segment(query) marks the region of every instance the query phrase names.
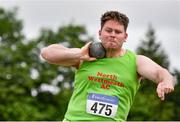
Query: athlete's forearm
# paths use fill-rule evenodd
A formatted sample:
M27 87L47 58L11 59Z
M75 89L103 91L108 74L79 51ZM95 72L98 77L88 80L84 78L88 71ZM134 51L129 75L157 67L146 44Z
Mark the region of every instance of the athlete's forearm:
M162 82L174 82L173 76L165 69L164 68L160 68L162 69L158 70L157 77L156 83L157 81L157 83Z
M49 46L42 49L41 52L41 56L48 62L54 64L58 64L64 66L70 66L78 64L80 60L81 54L81 49L77 48L67 48L62 45L58 44L53 44Z

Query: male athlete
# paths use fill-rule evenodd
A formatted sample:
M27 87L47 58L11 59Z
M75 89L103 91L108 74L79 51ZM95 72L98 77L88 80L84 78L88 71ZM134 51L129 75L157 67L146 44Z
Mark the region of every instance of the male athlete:
M129 111L134 99L140 85L140 78L143 77L155 82L157 85L157 94L160 99L164 100L166 95L174 90L174 85L173 77L168 71L157 64L147 57L141 55L137 55L131 51L123 48L123 43L126 42L128 35L126 31L128 26L129 21L128 17L124 14L117 11L108 11L102 15L101 20L101 27L99 31L99 38L103 45L106 50L106 58L101 59L97 59L89 56L89 48L90 42L81 48L67 48L60 44L53 44L41 50L41 56L48 62L52 64L57 64L63 66L76 67L77 69L75 76L74 91L70 100L67 111L65 115L64 121L126 121Z

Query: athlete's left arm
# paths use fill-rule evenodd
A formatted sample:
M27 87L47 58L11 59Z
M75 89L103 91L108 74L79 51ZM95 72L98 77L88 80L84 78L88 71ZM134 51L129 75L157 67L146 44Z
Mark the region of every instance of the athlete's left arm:
M139 75L152 81L153 81L158 84L157 87L156 91L161 100L164 100L165 96L165 94L172 92L174 89L174 84L175 82L173 77L168 71L168 70L162 67L153 61L149 58L145 56L141 55L137 55L137 71Z

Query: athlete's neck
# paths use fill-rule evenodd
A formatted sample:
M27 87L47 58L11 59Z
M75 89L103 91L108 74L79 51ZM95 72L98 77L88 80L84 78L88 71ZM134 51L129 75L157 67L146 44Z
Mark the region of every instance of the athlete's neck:
M106 57L109 58L117 57L122 56L126 53L126 50L121 48L117 50L111 49L106 50Z

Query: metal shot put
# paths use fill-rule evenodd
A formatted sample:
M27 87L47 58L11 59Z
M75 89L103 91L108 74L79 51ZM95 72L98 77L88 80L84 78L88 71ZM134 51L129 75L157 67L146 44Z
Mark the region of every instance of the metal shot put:
M94 57L98 59L105 58L106 54L106 51L101 42L93 42L90 44L89 51L89 56Z

